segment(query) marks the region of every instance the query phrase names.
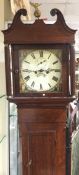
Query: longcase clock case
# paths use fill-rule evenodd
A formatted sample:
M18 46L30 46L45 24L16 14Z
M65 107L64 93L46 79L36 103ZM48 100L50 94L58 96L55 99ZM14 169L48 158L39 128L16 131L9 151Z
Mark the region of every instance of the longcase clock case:
M22 150L22 175L71 175L71 139L67 147L66 140L66 125L68 110L68 105L74 98L75 82L74 51L74 36L76 31L69 28L66 24L62 14L58 9L52 9L50 13L53 16L57 15L57 21L53 24L47 24L41 19L37 20L31 24L24 24L21 20L21 15L26 15L27 13L25 9L22 9L17 12L9 29L3 31L4 35L5 51L5 59L6 77L6 81L7 99L11 102L17 104L18 116L19 131L21 136ZM20 68L22 67L20 60L25 54L26 64L28 64L28 70L30 65L33 66L31 60L29 66L28 62L27 57L31 50L36 54L40 52L45 55L49 52L54 54L54 58L58 58L56 59L53 64L59 63L60 68L51 69L49 68L44 70L43 66L38 70L29 70L29 74L25 77L23 86L21 86L22 81L21 72ZM47 77L52 77L50 82L47 78L45 89L46 87L50 90L43 90L44 84L41 85L39 82L41 78L44 79ZM36 85L37 91L32 90L37 82L33 81L30 86L30 79L33 74L35 75L38 82L40 86ZM41 61L41 56L39 57L40 65L42 65L45 60ZM59 83L58 80L59 80L57 76L61 71L61 77ZM50 88L52 86L53 82L55 83L55 88ZM53 71L55 71L57 75L53 76ZM27 68L25 71L27 75ZM34 57L33 53L31 57ZM53 58L50 59L53 60Z

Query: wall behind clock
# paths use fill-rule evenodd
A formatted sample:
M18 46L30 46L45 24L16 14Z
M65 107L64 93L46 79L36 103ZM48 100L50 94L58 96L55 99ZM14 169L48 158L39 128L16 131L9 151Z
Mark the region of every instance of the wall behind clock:
M3 35L1 31L4 27L4 0L0 0L0 175L8 175L8 137L7 122L8 124L7 120L8 122L7 118L8 118L6 114L7 114L7 102L4 95L6 94L5 85L5 73L4 58L4 46L3 42L4 40Z
M4 95L5 93L5 73L4 58L4 43L3 45L4 40L3 35L1 31L4 27L4 0L0 0L0 175L8 175L8 136L7 131L8 133L7 126L7 102Z

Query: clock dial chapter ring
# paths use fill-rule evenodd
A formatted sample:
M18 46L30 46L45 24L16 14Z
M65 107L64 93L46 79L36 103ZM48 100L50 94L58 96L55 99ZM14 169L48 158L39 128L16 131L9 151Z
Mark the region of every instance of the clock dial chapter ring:
M44 50L41 52L40 50L37 50L33 51L28 54L27 55L23 60L21 66L21 73L22 79L24 83L25 87L28 91L35 91L39 92L44 91L54 91L52 90L56 89L56 87L60 81L61 77L61 63L59 59L59 58L55 57L57 56L55 55L51 52L46 50Z

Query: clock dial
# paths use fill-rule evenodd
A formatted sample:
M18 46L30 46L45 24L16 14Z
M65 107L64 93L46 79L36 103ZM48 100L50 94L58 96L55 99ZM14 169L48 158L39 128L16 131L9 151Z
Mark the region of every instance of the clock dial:
M27 91L35 91L39 92L44 91L56 91L58 85L59 88L59 84L61 80L61 68L62 70L61 62L59 56L58 58L54 52L53 54L53 50L31 50L33 51L29 51L24 58L23 57L20 66L20 68L21 72L20 72L23 85Z

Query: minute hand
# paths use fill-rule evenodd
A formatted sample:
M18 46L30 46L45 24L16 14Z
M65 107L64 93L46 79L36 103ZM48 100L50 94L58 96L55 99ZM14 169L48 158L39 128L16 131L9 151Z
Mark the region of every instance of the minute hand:
M60 69L52 69L48 68L46 71L46 73L48 73L52 71L59 72L60 72Z

